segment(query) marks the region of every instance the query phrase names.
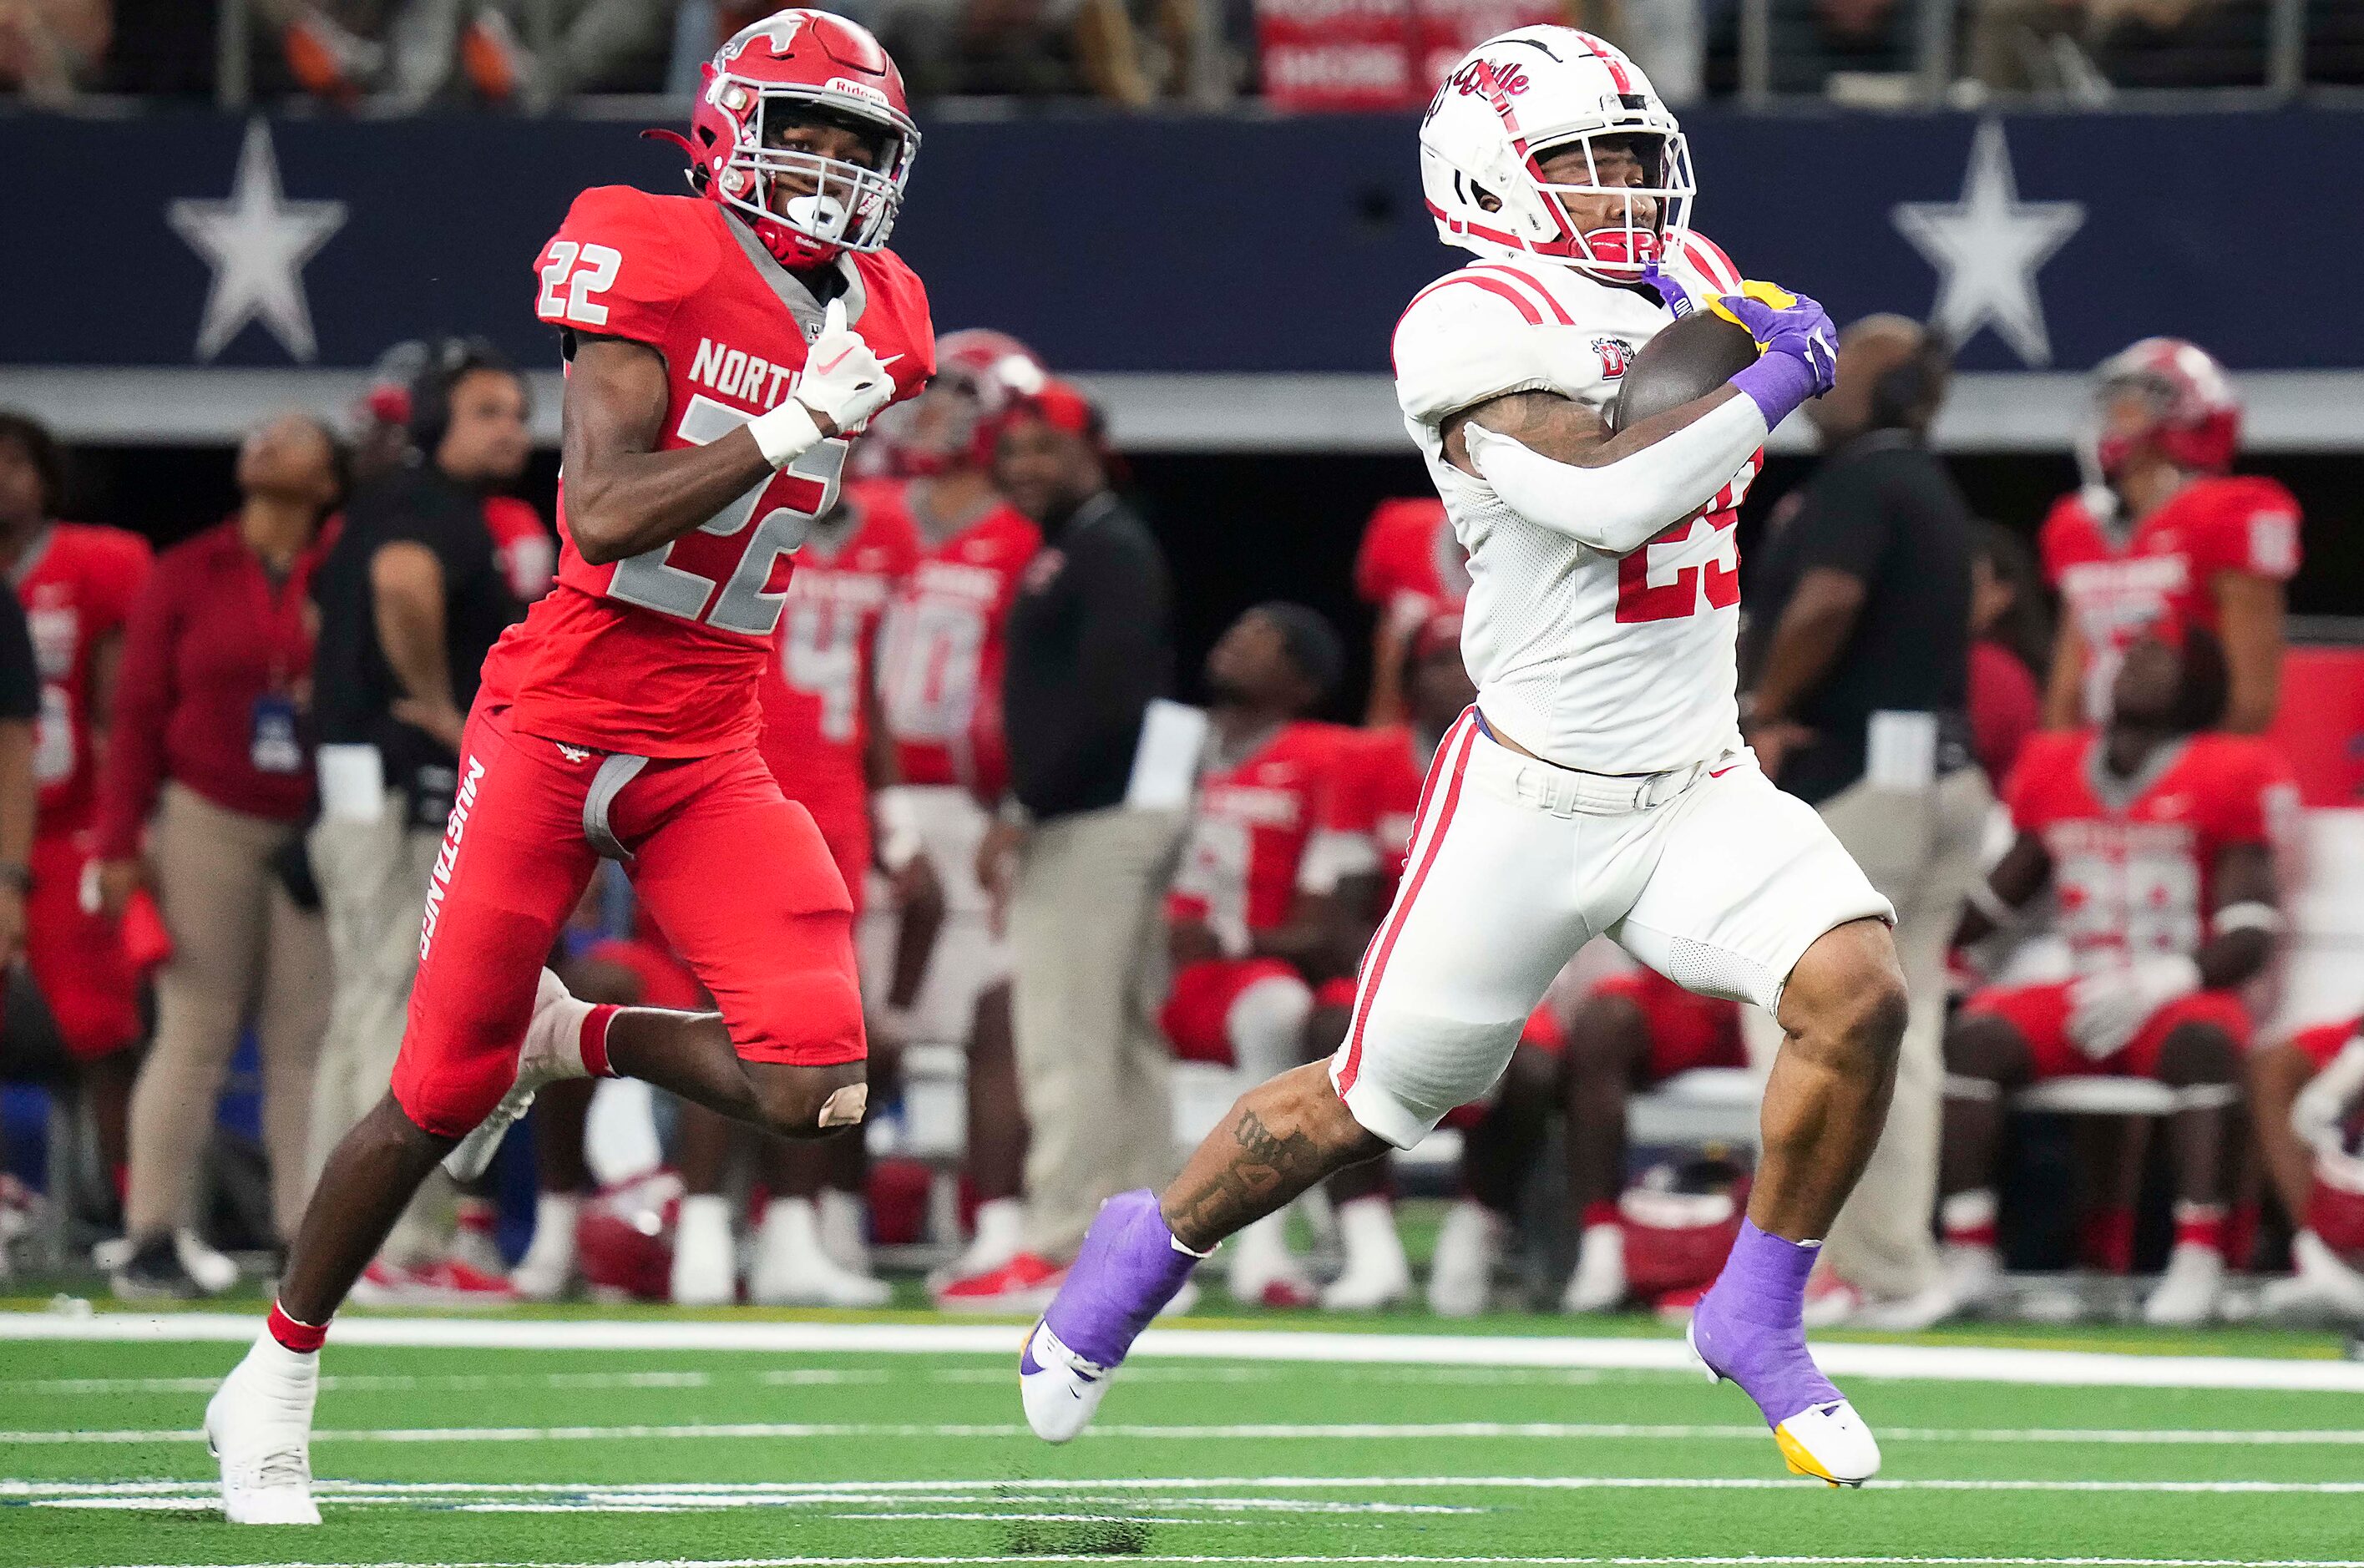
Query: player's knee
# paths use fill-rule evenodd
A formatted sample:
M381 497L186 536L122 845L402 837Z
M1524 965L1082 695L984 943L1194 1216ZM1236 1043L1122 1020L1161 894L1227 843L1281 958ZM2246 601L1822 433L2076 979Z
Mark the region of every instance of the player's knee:
M2241 1078L2241 1054L2238 1045L2226 1031L2210 1023L2188 1023L2172 1029L2161 1043L2156 1074L2161 1082L2175 1087L2235 1084Z
M1851 922L1824 934L1797 964L1783 993L1780 1017L1785 1029L1811 1050L1834 1051L1850 1062L1884 1072L1893 1067L1909 1015L1909 996L1885 923L1867 920Z
M866 1112L868 1086L865 1062L860 1061L826 1066L783 1064L751 1064L750 1075L754 1081L757 1103L768 1129L782 1137L798 1140L820 1139L859 1127Z
M2028 1049L2016 1029L2005 1019L1990 1015L1972 1015L1962 1018L1948 1031L1944 1041L1944 1057L1947 1074L1955 1078L2001 1084L2016 1083L2026 1077Z
M1338 1093L1325 1063L1310 1063L1288 1071L1240 1096L1224 1123L1235 1126L1243 1116L1253 1114L1265 1127L1304 1137L1333 1161L1333 1168L1375 1157L1391 1146L1361 1125Z

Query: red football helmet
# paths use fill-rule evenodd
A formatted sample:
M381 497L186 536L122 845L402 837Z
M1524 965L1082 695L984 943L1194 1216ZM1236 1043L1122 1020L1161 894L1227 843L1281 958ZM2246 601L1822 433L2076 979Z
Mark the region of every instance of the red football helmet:
M892 472L903 476L931 475L959 466L990 467L1001 417L1017 401L1039 395L1050 380L1042 358L1016 338L993 329L973 328L948 333L936 339L937 373L920 396L893 406L874 418L871 434L892 448Z
M863 28L832 13L792 7L749 25L726 42L705 68L687 137L667 131L651 133L679 143L693 159L692 181L702 195L733 209L749 221L760 240L785 265L809 266L828 261L842 250L871 251L886 244L920 141L898 69L874 36ZM853 128L874 139L873 166L776 144L786 125L815 118Z
M2141 447L2151 444L2177 466L2198 473L2221 473L2229 469L2238 445L2242 410L2225 370L2211 355L2187 340L2165 338L2141 339L2103 362L2093 374L2099 423L2094 453L2103 476L2114 478ZM2113 417L2113 404L2130 392L2149 404L2149 417L2121 427Z
M662 1302L669 1298L674 1237L684 1185L677 1173L658 1170L606 1189L582 1208L576 1223L577 1258L585 1281L597 1295Z

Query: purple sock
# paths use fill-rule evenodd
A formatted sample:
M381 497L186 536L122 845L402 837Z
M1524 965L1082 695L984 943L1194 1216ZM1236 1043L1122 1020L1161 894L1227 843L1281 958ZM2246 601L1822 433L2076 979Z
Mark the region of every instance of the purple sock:
M1769 431L1779 426L1788 415L1814 395L1817 386L1814 373L1804 360L1786 351L1769 350L1761 354L1756 361L1731 377L1729 383L1756 403Z
M1776 1426L1802 1410L1844 1397L1818 1370L1805 1346L1802 1315L1805 1284L1820 1249L1767 1234L1745 1218L1722 1273L1693 1314L1692 1340L1708 1365L1741 1385L1757 1404L1770 1426Z
M1143 1188L1110 1198L1096 1216L1067 1278L1044 1316L1044 1323L1070 1351L1105 1369L1122 1362L1133 1340L1177 1293L1200 1259L1178 1247L1162 1217L1156 1195Z

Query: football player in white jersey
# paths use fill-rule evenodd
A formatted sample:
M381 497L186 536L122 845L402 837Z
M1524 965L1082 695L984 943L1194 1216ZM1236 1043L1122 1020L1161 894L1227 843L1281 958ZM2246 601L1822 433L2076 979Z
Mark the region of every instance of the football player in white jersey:
M1342 1166L1419 1141L1450 1108L1481 1095L1511 1058L1522 1024L1568 956L1598 932L1692 991L1758 1004L1779 1018L1787 1035L1765 1095L1762 1162L1741 1239L1692 1321L1692 1344L1712 1374L1734 1380L1757 1402L1793 1470L1855 1485L1878 1470L1877 1442L1805 1351L1801 1298L1818 1245L1874 1145L1885 1111L1906 1002L1889 929L1893 912L1807 806L1773 789L1740 740L1734 693L1737 587L1733 509L1772 428L1833 382L1830 319L1813 302L1740 280L1712 246L1689 234L1691 173L1683 135L1638 69L1600 39L1564 27L1530 27L1491 39L1467 55L1431 104L1420 134L1425 195L1443 239L1480 257L1415 297L1393 339L1399 403L1471 561L1463 650L1479 697L1439 747L1399 894L1363 962L1353 1026L1336 1055L1246 1094L1164 1194L1125 1193L1106 1205L1021 1359L1021 1393L1033 1430L1055 1441L1080 1431L1135 1336L1218 1241ZM1698 298L1748 328L1761 353L1724 387L1611 433L1604 418L1631 356Z

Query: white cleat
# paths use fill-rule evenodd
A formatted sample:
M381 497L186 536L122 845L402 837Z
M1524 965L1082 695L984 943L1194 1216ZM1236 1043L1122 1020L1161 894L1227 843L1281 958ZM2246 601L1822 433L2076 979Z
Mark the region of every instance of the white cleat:
M1976 1312L1999 1301L2009 1292L1999 1251L1990 1245L1948 1244L1944 1248L1941 1262L1945 1285L1956 1313Z
M1623 1303L1628 1294L1628 1281L1624 1264L1623 1228L1612 1222L1588 1226L1581 1234L1578 1262L1562 1296L1562 1311L1572 1314L1589 1314L1613 1311Z
M672 1303L685 1307L713 1307L731 1304L737 1300L737 1252L730 1225L728 1200L717 1195L692 1195L683 1199L678 1212L669 1284Z
M764 1305L865 1308L885 1306L892 1296L889 1284L843 1268L823 1247L817 1207L809 1198L779 1198L768 1204L759 1233L749 1284L750 1299Z
M1773 1436L1790 1471L1823 1481L1833 1486L1859 1487L1879 1472L1882 1454L1870 1430L1848 1401L1843 1398L1808 1407L1772 1426ZM1712 1384L1725 1381L1698 1351L1695 1319L1684 1335L1692 1358Z
M308 1440L318 1387L318 1355L292 1352L265 1335L224 1381L207 1405L203 1426L208 1449L218 1461L225 1518L233 1524L318 1524L321 1518L311 1493Z
M2214 1318L2223 1295L2225 1271L2224 1255L2215 1249L2194 1241L2177 1243L2160 1282L2145 1301L2141 1311L2144 1321L2154 1326L2197 1327Z
M580 1033L582 1024L594 1006L574 998L555 973L546 968L541 971L533 1011L519 1048L518 1069L513 1084L477 1127L463 1138L441 1162L446 1172L455 1182L471 1182L489 1167L509 1129L527 1114L541 1086L557 1080L590 1076L582 1061Z
M1502 1251L1503 1219L1483 1205L1462 1200L1448 1210L1437 1235L1426 1297L1431 1311L1442 1318L1468 1318L1482 1314L1490 1301L1493 1277Z
M1346 1257L1344 1272L1321 1291L1318 1304L1327 1311L1377 1311L1411 1300L1414 1289L1411 1271L1396 1226L1392 1201L1386 1196L1358 1198L1338 1207L1338 1222Z
M1078 1435L1088 1424L1106 1394L1112 1373L1081 1358L1061 1342L1043 1322L1038 1321L1029 1337L1020 1363L1021 1399L1030 1427L1040 1440L1063 1444Z

